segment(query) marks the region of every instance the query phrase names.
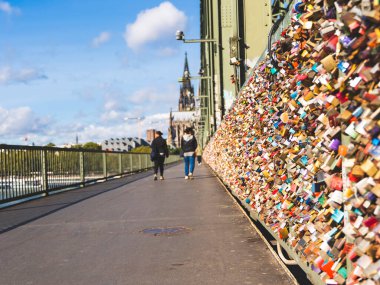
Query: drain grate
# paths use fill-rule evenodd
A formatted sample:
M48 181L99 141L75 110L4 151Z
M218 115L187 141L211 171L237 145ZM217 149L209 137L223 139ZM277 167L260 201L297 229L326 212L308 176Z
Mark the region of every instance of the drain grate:
M190 229L183 227L169 227L167 228L156 228L144 229L142 232L146 234L150 234L155 236L164 235L174 235L182 233L188 232Z

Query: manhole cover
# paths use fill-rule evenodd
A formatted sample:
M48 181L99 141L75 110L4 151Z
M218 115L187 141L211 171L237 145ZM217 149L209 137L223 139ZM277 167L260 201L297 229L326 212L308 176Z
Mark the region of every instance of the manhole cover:
M188 228L182 227L170 227L166 228L156 228L144 229L142 232L146 234L150 234L155 236L162 235L173 235L181 233L188 232L189 230Z

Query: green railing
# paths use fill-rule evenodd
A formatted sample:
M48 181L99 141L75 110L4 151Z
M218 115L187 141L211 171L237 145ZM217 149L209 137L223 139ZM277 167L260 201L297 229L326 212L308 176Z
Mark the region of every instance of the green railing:
M124 175L147 170L153 167L153 163L150 159L150 154L144 153L118 152L90 151L92 150L55 148L47 147L36 147L5 145L0 145L0 204L41 194L47 194L52 191L82 187L86 184L98 182ZM176 154L168 157L164 163L169 164L178 161L180 158Z

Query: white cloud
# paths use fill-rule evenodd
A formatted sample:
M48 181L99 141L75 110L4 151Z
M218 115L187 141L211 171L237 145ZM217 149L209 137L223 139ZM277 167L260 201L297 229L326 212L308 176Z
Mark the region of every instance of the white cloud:
M27 83L34 80L43 79L47 79L47 76L35 69L31 68L23 68L19 70L16 70L8 66L6 67L0 68L0 85L6 85L14 83Z
M24 135L28 133L35 133L44 132L46 128L50 121L48 118L40 118L34 114L30 107L21 107L13 109L5 109L0 106L0 136L5 136L10 137L20 135Z
M101 32L98 36L93 39L92 44L93 47L98 47L103 44L107 42L111 39L111 34L108 32Z
M12 7L10 3L2 1L0 1L0 11L2 11L7 14L12 15L12 14L16 14L20 13L20 10L18 8L14 7Z
M102 108L102 112L99 116L101 122L105 124L116 124L123 121L125 117L141 117L147 114L151 114L161 110L166 111L170 109L170 105L174 103L175 105L178 97L178 90L176 85L169 85L162 88L156 87L145 87L127 95L123 91L113 84L102 84L101 89L105 90Z
M106 139L118 137L139 137L146 138L146 130L153 128L162 131L166 137L169 121L169 113L158 113L156 114L148 115L142 120L131 120L127 121L121 120L114 124L110 125L104 123L92 124L74 123L57 127L51 128L50 131L40 135L28 135L29 141L34 141L39 143L37 144L45 144L48 142L53 142L58 145L66 143L74 143L77 134L81 143L92 141L99 143Z
M119 109L120 107L120 102L116 101L118 100L112 99L108 99L104 104L104 108L107 112L108 111L116 109Z
M124 114L115 110L109 110L105 112L101 115L101 120L105 122L110 121L115 121L117 120L122 121L124 116Z
M175 49L170 47L167 47L163 48L158 51L158 55L160 56L164 56L167 57L172 56L178 54L178 49Z
M58 125L47 119L37 117L29 107L24 107L6 110L0 107L0 143L13 144L30 144L33 142L37 145L45 145L49 142L53 142L57 145L62 145L65 143L74 143L77 134L81 143L92 141L97 142L101 142L112 137L139 137L146 138L146 130L152 128L162 131L166 137L169 123L169 113L159 113L148 115L142 120L128 120L130 121L121 120L112 125L106 123L88 124L76 122ZM23 140L28 137L28 141Z
M105 84L103 88L107 91L104 96L104 102L103 107L104 111L101 115L100 118L102 122L121 122L125 116L127 103L125 100L125 96L122 91L115 89L115 86Z
M135 91L129 99L130 102L134 104L149 104L159 100L159 96L154 88L148 87Z
M166 135L169 123L169 113L159 113L155 114L149 115L142 120L131 120L127 122L123 121L117 124L111 126L101 125L90 125L86 126L81 130L80 135L83 141L93 141L100 142L106 139L113 137L136 137L140 136L145 139L146 135L146 130L153 128L160 130Z
M152 105L156 107L160 107L156 104L175 103L179 95L179 91L177 89L175 85L170 85L165 88L161 89L154 88L152 87L148 87L138 90L132 94L132 96L128 98L129 102L136 104L140 104L146 106Z
M183 30L185 27L187 19L186 15L175 7L172 3L167 1L163 2L157 7L145 10L139 13L135 22L126 26L124 37L128 46L133 49L136 50L141 47L146 43L155 41L159 39L169 38L170 37L174 39L176 30Z

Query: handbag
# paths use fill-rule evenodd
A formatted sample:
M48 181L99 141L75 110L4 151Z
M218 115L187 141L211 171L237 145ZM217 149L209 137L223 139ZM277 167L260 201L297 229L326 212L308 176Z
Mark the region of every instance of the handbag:
M183 158L184 156L184 152L181 148L180 153L180 157Z
M150 158L152 162L153 161L155 160L157 155L155 151L153 149L150 154Z

